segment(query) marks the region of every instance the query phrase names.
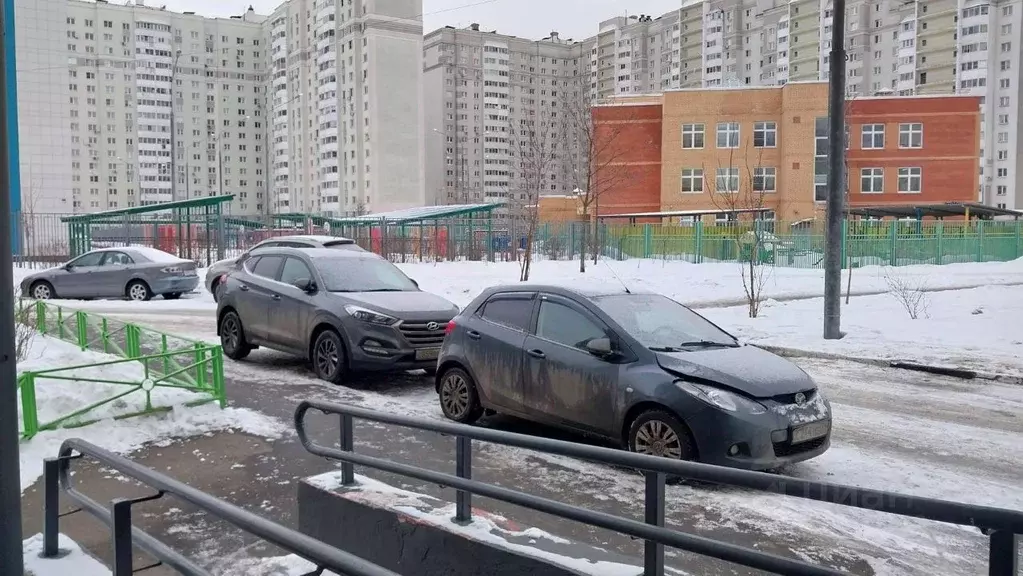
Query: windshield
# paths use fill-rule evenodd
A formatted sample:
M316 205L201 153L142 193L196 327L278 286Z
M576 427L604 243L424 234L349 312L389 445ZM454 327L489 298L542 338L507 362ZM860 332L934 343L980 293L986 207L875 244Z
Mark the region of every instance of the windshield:
M386 260L374 258L343 258L324 256L314 258L313 261L324 282L323 289L333 292L409 291L418 291L418 287L398 268Z
M685 346L708 345L736 346L735 339L690 309L664 296L641 294L634 295L622 294L592 298L594 302L608 315L632 336L647 348L671 350Z

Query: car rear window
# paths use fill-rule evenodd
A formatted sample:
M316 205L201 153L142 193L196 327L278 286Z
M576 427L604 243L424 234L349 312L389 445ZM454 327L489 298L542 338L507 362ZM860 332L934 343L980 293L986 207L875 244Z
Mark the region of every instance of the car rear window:
M515 298L503 297L495 297L486 302L481 313L481 317L488 321L522 331L527 331L531 319L533 300L520 297Z

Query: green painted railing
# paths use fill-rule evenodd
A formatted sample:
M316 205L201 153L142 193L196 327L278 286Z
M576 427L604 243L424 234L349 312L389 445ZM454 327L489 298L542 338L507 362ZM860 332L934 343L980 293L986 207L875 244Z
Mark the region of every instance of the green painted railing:
M73 344L81 349L112 355L120 358L86 364L22 372L18 377L22 414L22 436L29 439L41 431L84 426L103 419L121 419L170 410L176 405L193 406L214 402L226 407L222 347L153 330L128 322L122 322L79 310L72 310L42 301L20 300L18 318L42 334ZM42 417L38 393L40 385L86 386L90 384L111 389L109 394L84 406L62 409ZM170 390L184 391L180 402L169 405L154 401L153 395ZM134 409L129 402L141 400ZM108 407L107 413L99 414L102 407ZM82 375L85 371L99 375Z

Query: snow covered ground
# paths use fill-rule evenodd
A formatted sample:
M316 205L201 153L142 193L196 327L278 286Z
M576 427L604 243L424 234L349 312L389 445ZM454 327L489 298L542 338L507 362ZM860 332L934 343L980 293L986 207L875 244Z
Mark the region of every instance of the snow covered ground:
M50 559L44 559L40 557L43 550L43 538L41 533L23 541L23 551L25 570L25 576L67 576L71 574L78 576L110 576L111 572L107 567L86 553L72 540L63 534L59 535L59 548L68 553L60 558Z
M220 409L212 404L193 407L181 406L186 402L197 399L197 394L181 390L158 388L153 391L153 405L175 406L170 412L113 421L114 416L136 412L144 406L144 395L138 392L96 409L87 419L100 418L104 420L84 427L42 432L31 439L21 443L20 476L22 491L30 486L41 476L43 459L57 455L60 444L67 438L76 437L89 441L114 452L127 453L151 442L170 442L174 439L223 430L237 430L260 436L277 438L287 430L279 421L254 411L241 408ZM38 416L41 423L126 391L124 386L72 380L62 381L39 379L36 384ZM18 363L18 372L66 367L115 360L117 357L80 349L66 342L43 336L35 336L25 361ZM65 377L96 378L123 381L140 381L143 373L141 364L129 362L100 367L84 368L60 374Z
M922 296L925 310L914 320L893 294L854 297L842 308L842 328L848 335L840 340L823 340L821 336L823 324L823 298L783 302L772 300L765 301L757 318L749 318L746 306L701 310L702 314L750 343L874 359L907 360L943 366L956 366L999 374L1023 375L1023 286L988 286L980 288L927 293Z
M562 261L540 261L532 264L531 282L565 285L584 283L619 291L623 284L630 288L658 292L693 306L732 305L741 303L744 295L739 265L732 263L691 264L684 262L636 259L624 261L602 260L597 264L589 263L586 274L578 273L578 262ZM445 297L463 307L484 289L494 285L519 282L519 265L514 262L460 262L397 264L425 290ZM1011 262L907 266L894 269L899 277L923 283L930 289L974 287L992 284L1023 283L1023 259ZM819 269L801 269L766 266L764 297L779 299L807 298L823 295L823 271ZM211 295L202 287L197 291L174 302L158 299L148 302L128 302L111 300L67 303L74 308L98 310L130 308L141 312L147 309L174 310L211 310L216 307ZM886 267L870 266L853 270L852 294L873 294L887 291ZM15 268L15 277L17 282L32 270ZM205 278L205 270L199 270L200 277ZM843 273L843 292L846 285Z

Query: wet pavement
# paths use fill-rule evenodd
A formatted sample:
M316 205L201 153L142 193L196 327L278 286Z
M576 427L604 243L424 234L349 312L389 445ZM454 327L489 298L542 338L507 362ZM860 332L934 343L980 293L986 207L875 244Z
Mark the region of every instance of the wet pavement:
M832 361L800 362L833 401L836 416L833 449L820 458L782 471L796 476L963 500L997 498L1004 505L1023 508L1019 463L1023 460L1023 387L974 383ZM979 574L986 558L986 540L973 530L720 487L671 486L667 490L666 526L793 558L810 560L853 573ZM141 449L130 457L205 491L284 524L296 527L295 483L301 478L336 468L334 464L306 453L292 434L276 441L223 432ZM374 409L442 420L430 379L414 374L358 379L341 388L317 381L302 361L260 349L244 362L225 361L229 402L290 422L295 406L304 398L343 402ZM514 448L477 443L473 455L473 478L595 510L643 519L643 479L632 471ZM169 497L138 506L138 525L218 573L230 573L240 559L285 553ZM454 471L454 438L371 423L356 423L356 451L440 471ZM475 498L473 505L557 535L640 559L643 542L488 499ZM147 492L115 473L87 462L75 462L75 481L99 501ZM62 530L90 551L109 561L110 535L98 522L80 513L62 519ZM756 574L741 567L669 549L666 565L693 574ZM583 442L593 441L506 417L492 417L480 424L506 430ZM178 317L152 322L161 329L190 336L212 337L212 318ZM454 491L357 467L357 472L406 489L453 501ZM24 492L25 534L35 534L41 527L40 483ZM309 427L315 440L325 444L338 442L337 418L310 413ZM134 322L147 323L145 318L133 315Z

